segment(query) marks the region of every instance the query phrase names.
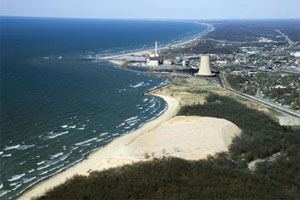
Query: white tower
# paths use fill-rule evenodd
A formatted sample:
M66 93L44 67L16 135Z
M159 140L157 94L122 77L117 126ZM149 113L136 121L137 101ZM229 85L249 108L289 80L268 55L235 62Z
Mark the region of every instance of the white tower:
M158 56L158 48L157 41L155 41L155 56Z
M215 74L211 72L210 65L210 60L208 55L203 55L205 56L201 56L201 62L199 66L199 70L198 73L194 74L197 76L214 76Z

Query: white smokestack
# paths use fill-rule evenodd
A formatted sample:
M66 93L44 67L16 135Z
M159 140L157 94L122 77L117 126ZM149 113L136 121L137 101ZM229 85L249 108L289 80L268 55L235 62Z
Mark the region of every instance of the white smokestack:
M215 75L211 72L210 65L210 61L209 56L205 55L206 56L201 56L201 62L199 66L199 70L197 74L195 75L202 76L213 76Z
M157 56L158 55L157 42L156 40L155 42L155 56Z

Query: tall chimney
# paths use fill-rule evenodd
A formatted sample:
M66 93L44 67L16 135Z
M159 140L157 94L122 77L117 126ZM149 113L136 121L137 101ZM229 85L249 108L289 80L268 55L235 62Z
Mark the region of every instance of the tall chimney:
M158 54L157 45L157 41L155 41L155 56L159 55Z

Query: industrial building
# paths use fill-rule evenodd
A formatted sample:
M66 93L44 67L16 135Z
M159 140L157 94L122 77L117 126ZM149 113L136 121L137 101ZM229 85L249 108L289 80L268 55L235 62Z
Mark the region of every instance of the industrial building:
M159 54L158 53L157 41L155 41L155 50L154 54L150 54L149 58L147 60L147 65L151 67L155 67L163 63L163 59L161 59Z
M199 66L199 70L198 73L195 73L196 76L215 76L215 74L211 72L210 64L210 60L208 55L205 55L201 56L201 61Z

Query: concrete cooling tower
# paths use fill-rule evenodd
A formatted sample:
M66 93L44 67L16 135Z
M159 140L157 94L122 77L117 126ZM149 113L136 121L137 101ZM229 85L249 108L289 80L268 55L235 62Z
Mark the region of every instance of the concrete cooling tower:
M199 70L198 73L194 74L197 76L214 76L215 74L211 72L210 65L210 63L209 56L205 55L206 56L201 56L201 62L199 66Z

